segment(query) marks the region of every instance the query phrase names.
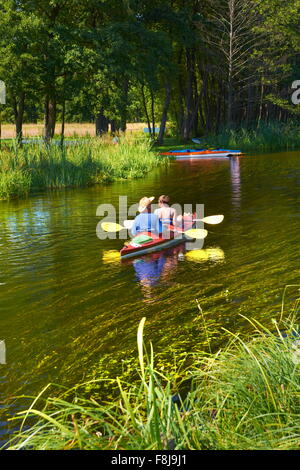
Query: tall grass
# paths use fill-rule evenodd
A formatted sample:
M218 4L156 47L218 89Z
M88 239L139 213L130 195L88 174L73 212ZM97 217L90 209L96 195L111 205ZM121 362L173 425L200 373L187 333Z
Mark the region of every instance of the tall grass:
M18 435L11 440L9 449L157 449L298 449L300 440L300 351L298 347L298 328L293 319L279 325L274 321L274 332L255 321L248 320L254 330L247 340L237 335L231 335L231 340L225 349L209 354L199 353L193 356L194 366L180 373L181 379L175 383L171 376L155 369L152 345L148 354L143 343L143 331L145 319L140 322L138 333L138 352L140 368L140 382L133 384L126 383L120 378L116 379L120 395L118 400L105 403L81 396L78 387L70 391L56 390L56 396L44 399L42 394L36 398L29 410L19 413L23 420L22 427ZM183 393L182 382L188 378L192 381L188 392ZM29 420L37 420L27 430L23 426Z
M29 193L31 185L31 177L28 171L23 171L20 169L8 169L10 170L0 172L0 199L9 199L13 197L25 197Z
M285 150L300 149L300 134L299 125L292 122L284 124L275 122L269 124L261 123L257 128L253 129L239 128L241 129L225 129L216 135L209 135L205 138L205 142L209 145L220 147L236 149L240 149L243 151L249 150L260 151Z
M95 138L81 141L72 145L61 147L57 145L46 145L39 143L26 145L21 148L16 145L8 146L0 151L0 199L8 199L14 197L21 197L35 190L72 187L85 187L95 184L130 178L139 178L156 166L162 161L157 154L150 152L150 145L147 139L121 139L120 144L114 145L106 139Z

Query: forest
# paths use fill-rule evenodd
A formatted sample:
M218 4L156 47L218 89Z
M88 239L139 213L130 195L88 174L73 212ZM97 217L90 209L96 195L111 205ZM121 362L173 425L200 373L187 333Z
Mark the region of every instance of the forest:
M21 141L23 122L44 122L44 138L47 142L54 136L56 123L60 122L63 135L65 122L94 122L96 135L101 135L109 130L113 133L126 130L126 122L146 122L151 136L155 135L155 128L160 127L156 140L162 144L166 128L185 142L193 136L217 134L223 129L238 128L255 129L262 123L298 121L298 109L291 101L292 83L300 78L299 67L300 38L299 25L300 0L151 0L84 0L0 0L0 79L6 83L7 97L6 106L1 106L1 121L15 124L17 138Z

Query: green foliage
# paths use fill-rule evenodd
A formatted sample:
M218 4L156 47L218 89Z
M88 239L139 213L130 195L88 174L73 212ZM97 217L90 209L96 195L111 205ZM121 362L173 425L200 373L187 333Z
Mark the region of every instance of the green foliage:
M62 148L54 143L46 147L42 142L38 144L28 144L20 148L16 146L0 152L0 198L5 199L16 197L22 197L35 190L71 187L84 187L100 183L106 183L118 180L132 178L139 178L162 161L157 154L150 152L148 141L143 138L130 140L122 139L119 144L113 145L110 140L94 139L79 142L75 145L68 145Z
M127 121L144 121L150 126L164 122L167 115L178 136L186 141L193 136L219 132L224 127L254 128L262 122L286 122L294 112L290 99L292 81L299 78L299 53L300 46L298 20L300 9L299 1L218 0L206 2L155 0L150 3L132 0L103 2L67 0L63 2L44 0L21 1L5 0L1 3L0 28L0 44L2 55L0 66L0 78L6 82L8 101L3 116L5 120L16 122L17 132L20 138L23 120L35 120L44 118L46 139L52 138L57 117L65 114L69 121L97 120L97 116L106 121L99 133L105 132L109 121L116 131L125 130Z
M28 171L23 171L20 169L9 169L0 172L0 199L18 198L27 196L30 190L31 184L31 179L30 175Z
M219 147L236 149L240 149L244 152L249 151L273 151L285 149L298 149L300 146L300 137L299 126L293 121L283 124L275 122L268 124L261 123L259 127L255 129L248 129L244 128L227 130L226 128L217 135L209 135L205 138L205 142L209 145Z

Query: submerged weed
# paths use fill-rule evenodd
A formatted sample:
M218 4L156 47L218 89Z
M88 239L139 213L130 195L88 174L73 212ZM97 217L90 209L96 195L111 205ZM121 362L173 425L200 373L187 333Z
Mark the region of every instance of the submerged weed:
M174 375L155 369L153 348L147 351L143 342L144 317L139 326L137 340L138 344L139 380L130 384L121 378L115 379L119 389L119 399L104 402L80 396L79 386L64 392L56 390L57 396L43 399L42 392L34 401L29 410L19 413L24 419L20 431L10 442L10 449L136 449L140 450L153 449L270 449L298 449L300 440L300 367L294 359L295 337L299 331L291 317L285 324L281 319L280 328L284 328L284 334L277 328L272 332L254 320L248 319L253 328L252 337L247 340L233 334L227 347L214 353L193 353L193 366L181 372L182 381L173 381ZM93 384L99 386L105 379L100 378L88 383L92 391ZM190 382L189 390L183 394L182 386L188 377ZM26 430L22 427L28 419L35 420ZM83 389L87 390L87 384L83 384Z

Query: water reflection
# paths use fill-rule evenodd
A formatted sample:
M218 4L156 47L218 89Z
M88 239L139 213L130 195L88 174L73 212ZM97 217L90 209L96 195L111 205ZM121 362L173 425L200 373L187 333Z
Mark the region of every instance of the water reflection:
M222 262L225 258L225 254L223 250L222 249L218 247L213 247L215 248L209 248L205 249L188 251L185 256L185 260L194 262L201 263L208 261L213 261L211 262L217 263Z
M224 251L218 247L186 251L186 245L183 244L167 250L149 255L143 256L127 262L133 265L136 279L140 286L146 302L154 301L155 293L155 287L160 285L167 286L171 286L172 284L171 278L175 275L177 266L180 261L186 261L196 263L204 263L209 261L215 264L223 261L225 257Z
M179 260L185 251L185 244L183 244L164 251L138 258L132 261L132 264L135 271L136 280L138 281L142 290L145 300L151 301L153 294L153 288L159 284L170 285L171 276L174 275Z
M241 199L241 189L240 166L240 158L238 157L231 157L230 160L230 172L231 176L232 196L232 203L234 211L237 215L240 213Z

